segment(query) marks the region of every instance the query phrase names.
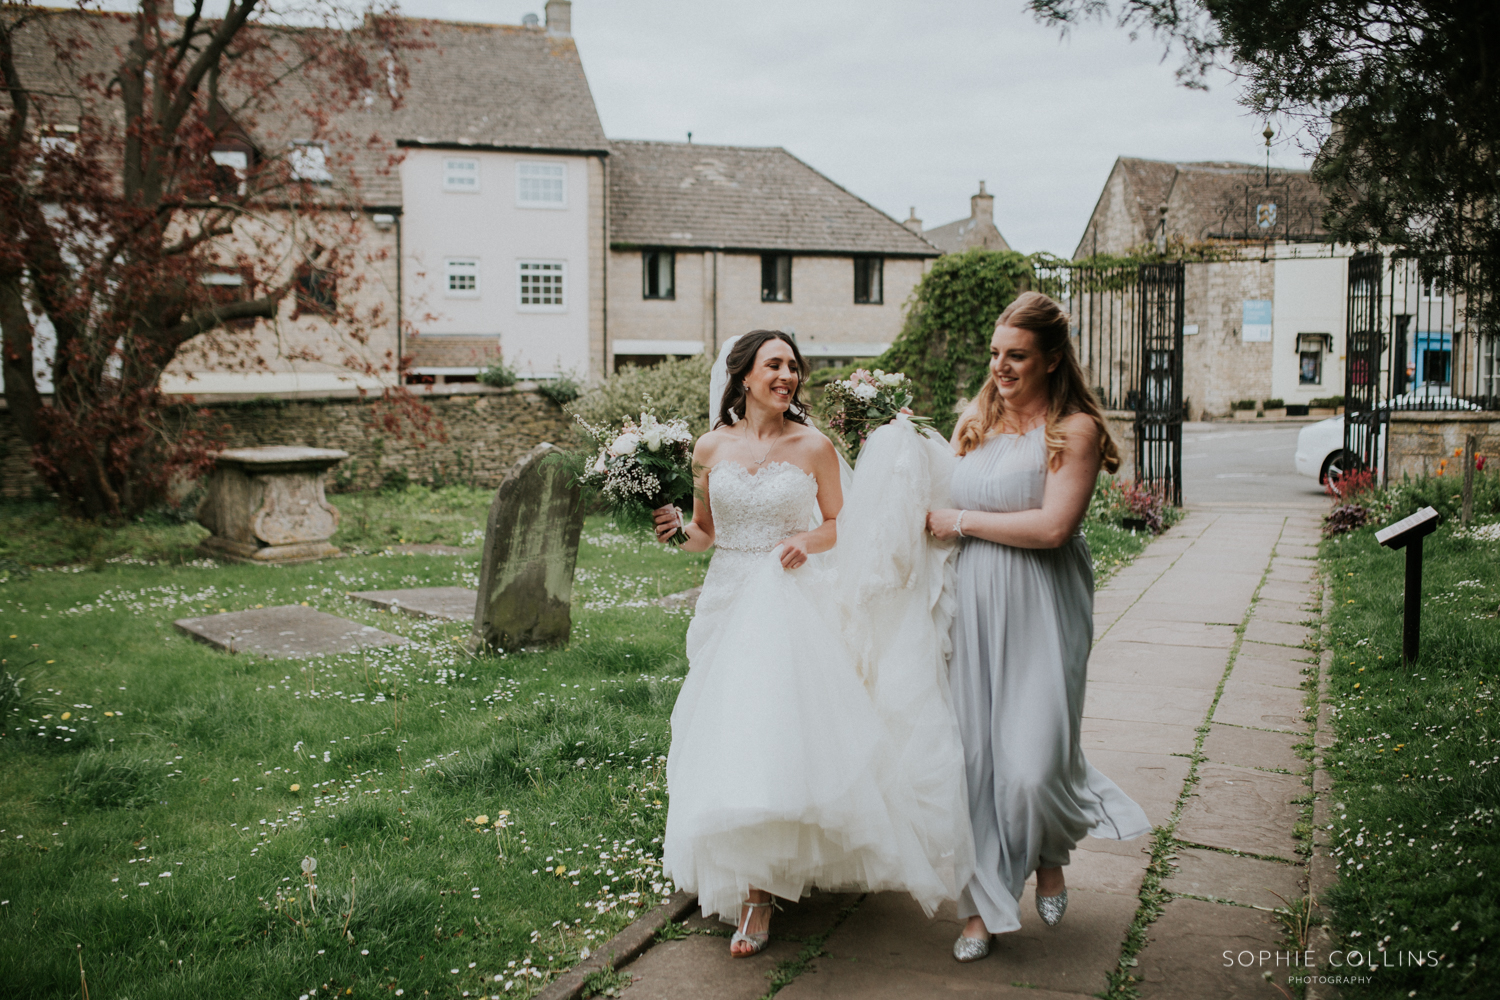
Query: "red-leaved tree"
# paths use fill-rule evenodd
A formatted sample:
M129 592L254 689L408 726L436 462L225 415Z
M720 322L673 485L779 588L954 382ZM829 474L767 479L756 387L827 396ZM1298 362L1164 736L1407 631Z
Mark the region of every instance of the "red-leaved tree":
M83 0L69 11L11 2L0 13L0 315L5 395L13 420L45 482L78 514L102 518L132 514L161 499L174 479L203 472L214 443L204 430L174 418L160 387L164 371L178 356L197 355L202 367L262 369L279 317L310 315L324 325L333 363L389 382L401 359L370 348L370 332L394 322L385 306L357 293L381 255L365 242L360 183L372 168L391 171L398 160L380 136L350 131L351 110L398 102L405 79L402 54L415 46L392 8L357 8L341 0L300 0L281 10L273 0L220 0L210 18L196 0L190 14L175 16L170 0L141 0L132 14L100 12Z

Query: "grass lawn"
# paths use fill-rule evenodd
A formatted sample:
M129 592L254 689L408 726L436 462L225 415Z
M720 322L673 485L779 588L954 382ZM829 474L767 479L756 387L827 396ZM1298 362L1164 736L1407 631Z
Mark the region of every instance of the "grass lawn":
M43 505L0 511L0 711L0 969L0 997L55 998L80 996L79 948L91 995L115 998L529 995L670 890L659 876L669 712L687 667L681 651L688 618L649 602L700 583L708 557L670 551L590 517L579 556L573 641L565 650L474 658L461 648L468 627L379 613L344 596L350 590L475 584L478 558L373 554L286 568L213 564L191 554L202 529L164 517L110 530L70 522ZM230 655L190 641L170 625L178 618L296 601L410 637L411 646L303 662ZM376 552L394 541L474 544L490 499L480 491L412 489L403 493L334 496L344 515L338 542L350 551ZM1145 547L1146 537L1092 520L1086 526L1102 579Z
M1500 542L1445 526L1425 540L1421 657L1411 668L1401 662L1404 553L1379 548L1371 526L1324 542L1323 559L1333 585L1331 694L1337 743L1327 754L1335 782L1332 839L1340 880L1332 895L1332 922L1342 944L1383 965L1364 986L1343 986L1345 997L1491 997L1500 968L1493 939L1500 939L1500 735L1495 726L1495 689L1500 681ZM1410 511L1402 510L1379 517L1380 525Z

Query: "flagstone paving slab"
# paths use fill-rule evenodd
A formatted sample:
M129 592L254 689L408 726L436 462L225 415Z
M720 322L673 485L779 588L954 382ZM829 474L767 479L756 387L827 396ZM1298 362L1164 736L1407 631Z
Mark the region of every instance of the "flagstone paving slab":
M1178 898L1166 904L1163 914L1148 930L1148 943L1139 956L1140 995L1150 1000L1230 1000L1284 996L1262 978L1262 971L1272 971L1276 982L1285 986L1288 967L1274 965L1274 952L1284 950L1280 925L1269 913L1243 907ZM1253 954L1246 960L1255 963L1247 968L1236 963L1226 967L1224 951L1234 956L1247 951ZM1269 951L1272 957L1264 968L1258 964L1260 951Z
M409 640L354 621L317 611L302 605L284 605L174 621L175 627L196 640L232 653L253 653L272 658L305 658L322 655L354 652L361 648L406 645Z
M1174 893L1200 896L1252 906L1275 908L1286 906L1297 897L1305 894L1305 870L1295 865L1184 847L1177 850L1177 868L1175 874L1161 881L1162 888Z
M1292 602L1262 599L1256 603L1253 620L1280 622L1295 625L1303 625L1317 615L1306 602Z
M1102 750L1143 753L1191 754L1196 742L1196 728L1192 726L1097 718L1090 716L1086 710L1081 727L1081 744L1087 756Z
M1175 725L1195 726L1201 723L1212 700L1212 690L1162 686L1090 681L1087 686L1084 712L1086 716L1125 721L1158 722Z
M1087 755L1089 762L1118 785L1129 797L1142 807L1153 825L1163 825L1170 816L1189 772L1190 762L1187 758L1161 754L1130 753L1102 750Z
M1213 723L1204 741L1202 751L1209 761L1259 769L1279 770L1300 774L1307 766L1307 762L1301 759L1293 748L1306 737L1298 734L1267 731Z
M1300 777L1220 764L1206 764L1199 768L1198 784L1184 811L1176 831L1177 839L1189 843L1290 860L1296 858L1297 842L1291 834L1300 816L1300 807L1292 802L1311 792Z
M1281 645L1297 648L1303 647L1313 633L1311 629L1304 626L1253 618L1246 627L1244 635L1246 641L1250 641Z
M1147 857L1141 853L1137 856L1085 849L1080 847L1070 853L1070 862L1065 868L1065 882L1071 893L1073 889L1113 893L1137 897L1144 879ZM1150 837L1141 837L1136 841L1144 845ZM1034 876L1031 883L1034 888Z
M1136 620L1171 622L1191 622L1229 625L1234 628L1242 621L1248 601L1248 594L1243 600L1216 595L1203 600L1163 599L1153 590L1129 610L1129 617Z
M1260 594L1261 599L1274 600L1300 604L1308 602L1310 598L1310 592L1309 585L1304 583L1294 583L1275 581L1267 581L1261 589Z
M1104 973L1118 956L1118 947L1139 903L1131 895L1083 890L1071 891L1067 917L1055 928L1047 928L1036 913L1030 887L1020 901L1021 930L997 937L989 958L966 965L952 959L951 945L963 927L952 904L944 905L930 921L909 897L895 893L871 894L831 936L825 946L827 954L817 960L813 975L803 975L777 995L781 999L919 995L906 990L899 993L871 993L843 986L847 977L860 976L864 988L878 988L882 977L938 976L946 991L961 993L1009 988L1016 982L1030 983L1035 989L1018 988L1016 995L1033 996L1042 991L1088 995L1105 987Z
M1225 650L1191 646L1175 647L1167 654L1141 643L1116 640L1112 637L1106 637L1095 645L1090 654L1088 671L1090 680L1122 684L1150 684L1159 686L1216 689L1222 677L1227 657Z
M1290 688L1300 688L1306 678L1304 671L1316 666L1305 661L1312 655L1308 650L1250 642L1243 643L1236 658L1232 677L1239 680Z
M1304 692L1290 688L1257 683L1230 675L1214 713L1213 722L1257 728L1296 732L1304 732L1307 724L1303 721L1304 705Z
M459 587L434 587L356 592L349 592L348 597L366 602L380 609L416 617L453 621L472 621L478 600L478 591Z
M1223 649L1229 649L1235 637L1233 628L1227 625L1213 625L1191 622L1162 622L1139 620L1127 614L1111 630L1111 638L1121 641L1133 641L1162 646L1198 646Z

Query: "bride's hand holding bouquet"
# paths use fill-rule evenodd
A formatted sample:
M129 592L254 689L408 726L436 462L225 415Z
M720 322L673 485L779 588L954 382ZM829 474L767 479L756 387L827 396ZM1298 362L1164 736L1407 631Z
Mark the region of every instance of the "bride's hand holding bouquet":
M931 418L914 416L910 407L914 397L914 387L910 378L899 372L857 369L847 379L830 382L824 390L823 404L828 415L828 424L842 444L851 462L855 461L871 433L893 420L904 417L920 427L931 425Z

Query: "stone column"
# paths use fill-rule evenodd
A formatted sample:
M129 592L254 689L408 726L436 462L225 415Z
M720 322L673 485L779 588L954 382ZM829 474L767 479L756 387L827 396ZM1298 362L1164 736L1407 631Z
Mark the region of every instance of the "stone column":
M348 456L346 451L292 446L269 446L227 450L217 454L206 497L198 511L198 521L213 533L198 548L202 554L231 561L283 564L312 561L341 554L339 549L327 542L339 525L339 511L325 500L324 473Z

